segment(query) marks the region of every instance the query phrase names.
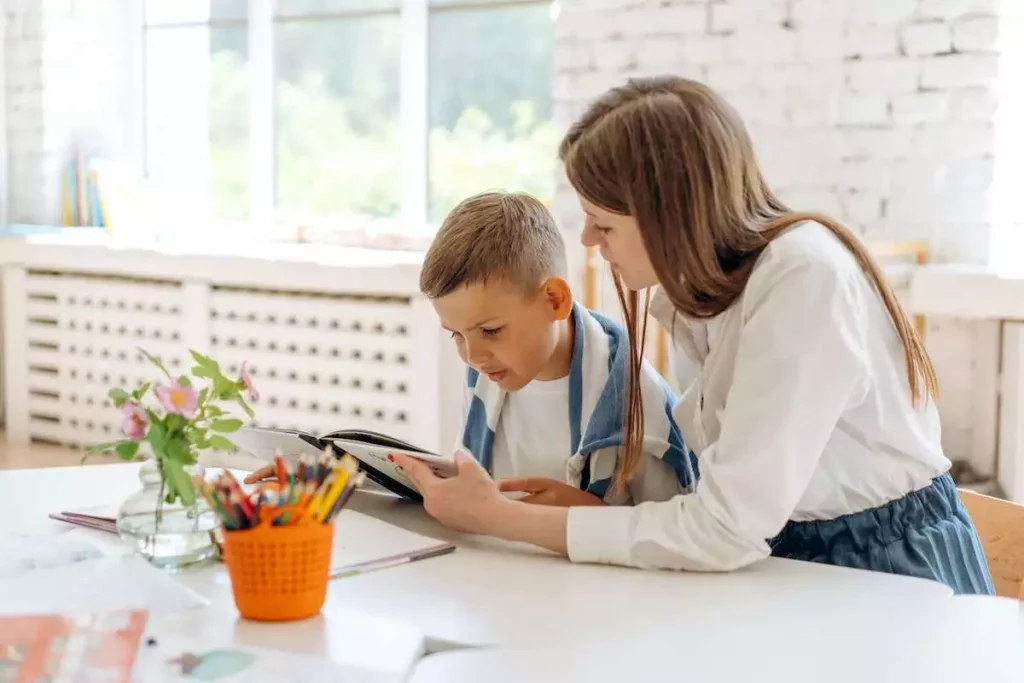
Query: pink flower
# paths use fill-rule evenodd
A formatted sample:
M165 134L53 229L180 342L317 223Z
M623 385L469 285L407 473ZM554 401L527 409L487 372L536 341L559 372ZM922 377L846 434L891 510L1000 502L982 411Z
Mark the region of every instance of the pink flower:
M133 440L140 440L145 437L149 422L147 414L140 404L134 401L126 401L122 409L124 420L122 429L125 436Z
M182 385L176 381L173 385L158 385L154 390L161 404L168 413L176 413L188 418L194 417L198 408L198 395L192 387Z
M246 396L247 400L254 403L259 401L260 395L254 384L246 361L243 361L240 371L241 378L240 383L241 387L246 390Z

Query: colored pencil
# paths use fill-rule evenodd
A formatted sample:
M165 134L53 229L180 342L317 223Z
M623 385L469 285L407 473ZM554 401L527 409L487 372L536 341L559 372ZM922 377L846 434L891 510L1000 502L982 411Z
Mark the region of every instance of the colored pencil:
M212 481L194 480L199 491L222 521L225 529L231 531L247 529L263 524L278 526L319 523L330 524L345 507L356 489L363 485L365 475L358 470L358 462L348 454L337 460L329 447L318 456L303 456L291 465L278 453L274 460L274 478L263 481L255 490L247 494L234 475L225 469Z

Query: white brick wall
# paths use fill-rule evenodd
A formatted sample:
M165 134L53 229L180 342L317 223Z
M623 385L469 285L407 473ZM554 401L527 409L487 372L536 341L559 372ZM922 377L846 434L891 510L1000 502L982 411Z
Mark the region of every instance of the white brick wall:
M988 257L987 195L992 181L993 123L997 105L993 92L999 66L1000 0L574 0L563 3L556 53L555 97L559 120L568 123L594 95L630 76L670 72L704 80L729 99L746 119L768 179L795 208L826 210L859 230L870 240L929 239L937 260L985 261ZM944 441L950 456L966 457L972 444L972 326L954 321L933 320L926 339L938 365L943 387ZM578 242L579 216L575 198L563 180L556 199L556 210L571 242ZM604 67L578 58L583 53L597 55L614 41L616 54L632 45L646 57L630 65L619 59Z

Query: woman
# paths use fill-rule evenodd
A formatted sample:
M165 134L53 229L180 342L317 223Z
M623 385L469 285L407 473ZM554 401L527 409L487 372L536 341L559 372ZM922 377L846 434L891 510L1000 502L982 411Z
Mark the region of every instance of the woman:
M602 96L570 130L559 152L586 215L583 244L598 247L615 274L631 334L630 387L637 386L646 313L638 304L637 292L658 285L651 312L673 335L685 392L673 413L690 446L698 453L701 479L694 493L634 507L564 507L567 486L550 482L543 507L508 501L470 460L460 456L460 476L442 482L408 458L401 463L424 492L427 509L441 521L461 529L537 544L581 561L709 571L732 570L771 555L929 578L942 582L961 593L993 593L993 586L973 524L959 501L940 442L936 375L922 343L864 246L847 229L822 215L792 212L766 185L744 126L730 106L706 86L685 79L668 77L633 81ZM632 390L626 417L628 451L616 479L620 485L635 475L641 454L642 412Z

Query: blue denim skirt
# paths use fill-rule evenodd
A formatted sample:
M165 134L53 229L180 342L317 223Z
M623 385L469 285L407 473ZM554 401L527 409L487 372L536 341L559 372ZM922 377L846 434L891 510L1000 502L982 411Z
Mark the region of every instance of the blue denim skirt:
M879 507L827 520L788 523L777 537L769 541L773 556L932 579L950 586L957 594L994 594L994 588L977 532L959 497L955 484L948 473L938 477L928 486Z

